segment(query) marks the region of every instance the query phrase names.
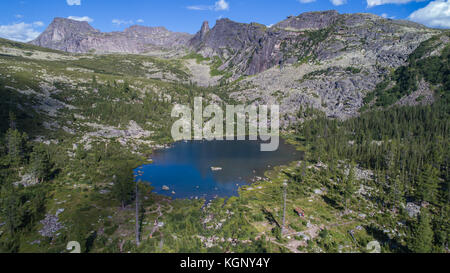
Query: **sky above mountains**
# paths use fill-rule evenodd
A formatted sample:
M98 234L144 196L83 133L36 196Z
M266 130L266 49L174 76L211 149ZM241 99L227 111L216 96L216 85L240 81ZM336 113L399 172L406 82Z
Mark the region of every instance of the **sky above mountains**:
M55 17L61 17L88 22L95 28L105 32L120 31L134 24L150 26L165 26L168 30L192 33L198 32L203 21L209 21L211 28L217 19L228 18L235 21L247 23L254 22L271 25L283 20L288 16L310 11L320 11L334 9L341 13L354 13L358 12L371 13L388 18L412 20L426 25L430 27L450 28L450 0L314 0L169 0L27 0L0 1L0 37L20 41L29 41L37 37Z

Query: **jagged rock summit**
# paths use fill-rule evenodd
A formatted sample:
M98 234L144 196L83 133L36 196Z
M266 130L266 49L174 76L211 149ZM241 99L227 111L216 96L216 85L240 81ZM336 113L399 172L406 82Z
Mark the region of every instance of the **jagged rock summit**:
M62 18L55 18L45 31L35 40L30 43L39 46L70 52L81 52L78 47L83 39L83 37L86 37L90 35L97 35L101 33L89 25L89 23Z
M372 14L359 13L353 14L340 14L335 10L319 12L309 12L290 17L270 27L256 23L244 24L225 19L218 20L213 28L205 35L197 34L196 38L203 37L200 41L196 40L192 45L196 51L207 57L218 56L223 62L219 69L225 69L232 68L235 75L254 75L278 65L295 64L306 62L327 60L351 52L370 52L383 63L388 62L395 63L394 67L404 61L409 53L422 41L428 38L432 30L412 22L386 19Z
M93 51L97 53L144 53L154 47L167 48L174 48L181 47L187 44L192 37L192 34L172 32L163 27L149 27L136 25L128 28L122 32L116 32L104 33L97 30L92 27L86 22L82 22L74 20L62 18L55 18L49 26L38 38L31 42L31 44L58 50L75 53L85 53Z
M298 16L290 16L285 20L278 23L273 26L276 28L284 29L299 30L316 30L325 28L329 27L333 24L336 23L340 16L338 12L334 10L319 12L309 12L301 14Z
M206 36L210 31L209 23L208 21L204 21L202 25L201 29L192 39L189 43L190 46L196 47L200 46L201 42L206 38Z

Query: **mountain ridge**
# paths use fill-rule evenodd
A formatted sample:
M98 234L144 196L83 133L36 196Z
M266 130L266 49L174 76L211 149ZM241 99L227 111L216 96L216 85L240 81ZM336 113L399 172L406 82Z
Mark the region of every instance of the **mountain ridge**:
M239 23L226 18L217 20L216 24L211 29L208 22L203 22L200 30L194 36L189 34L177 40L175 35L161 27L152 28L140 26L133 26L121 32L100 34L91 29L85 32L91 45L98 45L103 48L95 53L112 51L140 54L155 47L172 50L179 53L175 56L201 56L199 64L187 63L189 74L201 74L196 79L203 78L202 82L194 81L201 86L226 84L230 96L239 101L283 105L281 112L287 116L281 121L284 126L298 121L295 115L299 104L309 105L324 112L327 116L344 119L358 115L366 94L373 91L389 75L391 71L408 64L408 58L423 42L445 31L433 29L408 21L386 19L376 15L366 13L344 14L332 11L302 13L297 16L289 16L284 20L270 27L256 23ZM83 40L78 44L86 53L90 49ZM206 66L209 75L205 76L201 66ZM78 35L68 35L69 41ZM105 40L114 40L109 46ZM92 32L96 38L89 38Z
M132 26L120 32L112 32L104 33L96 30L87 23L57 17L44 32L35 40L29 43L40 46L75 53L120 53L143 54L155 48L193 51L200 54L206 58L219 58L218 70L231 72L235 79L242 75L254 75L278 65L293 64L314 59L323 60L332 58L351 48L358 47L371 50L381 56L386 53L384 48L387 43L391 42L392 35L404 45L417 38L419 42L426 39L419 32L430 32L435 31L419 24L407 21L386 19L369 13L341 14L334 10L316 12L308 12L295 16L289 16L285 19L269 27L258 23L239 23L226 18L217 20L215 26L210 29L208 21L203 22L200 30L194 35L186 33L168 31L165 27L149 27L137 25ZM388 52L387 55L394 55L393 60L407 58L402 52Z
M160 47L164 48L171 47L175 48L186 43L193 35L186 33L182 33L172 32L161 26L155 27L151 27L136 25L131 26L123 31L107 32L102 32L93 28L89 23L63 18L55 18L46 30L37 38L29 43L34 45L74 53L86 53L90 52L101 53L130 53L137 54L144 53L154 47Z

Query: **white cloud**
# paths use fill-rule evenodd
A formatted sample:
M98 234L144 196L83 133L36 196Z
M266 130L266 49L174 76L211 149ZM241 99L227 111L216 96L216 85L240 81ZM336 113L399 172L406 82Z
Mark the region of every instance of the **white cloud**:
M135 22L140 23L144 23L144 20L143 19L139 19Z
M390 16L386 13L382 13L380 16L387 19L395 19L395 16Z
M66 0L68 5L72 6L75 5L80 6L81 4L81 0Z
M317 1L315 0L298 0L298 2L303 3L311 3Z
M347 0L330 0L330 1L333 5L338 6L343 5L347 3Z
M113 24L118 26L123 25L128 25L133 24L133 21L131 20L127 20L113 19L112 22Z
M368 7L372 7L381 5L390 4L405 4L411 2L417 2L426 1L424 0L367 0L367 3Z
M212 7L210 6L199 5L197 6L188 6L187 9L192 10L208 10Z
M216 4L213 5L204 5L188 6L187 9L192 10L206 10L223 11L227 11L231 8L230 7L229 3L225 0L220 0L214 3Z
M19 19L20 19L24 17L23 15L19 14L15 15L15 17Z
M215 3L215 8L213 8L217 11L222 11L229 10L229 3L224 0L220 0Z
M5 38L11 40L22 42L27 42L36 39L40 35L41 31L37 30L36 27L41 27L45 24L39 21L32 23L26 23L22 22L14 24L6 25L0 25L0 37Z
M419 9L411 14L408 18L413 21L427 25L425 26L433 27L450 28L450 0L437 0L429 3L426 7Z
M89 23L94 21L93 19L87 16L80 17L76 16L69 16L68 19L74 20L76 21L89 22Z

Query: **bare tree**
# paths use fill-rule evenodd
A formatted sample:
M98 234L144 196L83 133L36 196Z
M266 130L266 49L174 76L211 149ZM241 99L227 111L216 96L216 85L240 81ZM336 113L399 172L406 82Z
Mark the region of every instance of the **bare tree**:
M136 212L135 218L136 216L136 231L135 229L136 237L136 244L139 248L140 242L140 233L139 216L139 188L138 190L139 180L136 184L135 189L136 198L135 196L136 207L135 208Z
M283 212L282 229L281 234L284 235L285 231L286 210L286 206L287 190L287 182L286 180L283 184L284 191L283 198L284 199Z

